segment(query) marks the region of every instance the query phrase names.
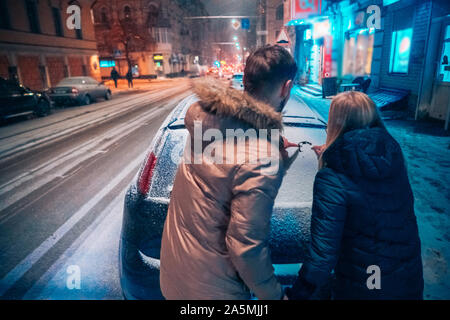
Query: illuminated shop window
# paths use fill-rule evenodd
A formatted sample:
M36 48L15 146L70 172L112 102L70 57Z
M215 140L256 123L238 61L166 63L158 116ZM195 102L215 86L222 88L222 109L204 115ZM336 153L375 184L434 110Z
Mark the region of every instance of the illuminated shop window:
M372 59L373 53L374 33L367 29L359 29L348 34L348 38L345 40L343 62L343 75L361 76L370 75L371 71Z
M450 82L450 66L449 62L450 52L450 26L449 24L446 28L445 36L442 47L442 52L440 62L440 66L438 70L438 79L439 81Z
M116 64L114 60L100 60L100 62L99 63L101 68L105 68L114 67L116 66Z
M409 60L411 48L412 28L400 30L393 32L391 46L390 60L389 73L401 73L405 74L408 72Z

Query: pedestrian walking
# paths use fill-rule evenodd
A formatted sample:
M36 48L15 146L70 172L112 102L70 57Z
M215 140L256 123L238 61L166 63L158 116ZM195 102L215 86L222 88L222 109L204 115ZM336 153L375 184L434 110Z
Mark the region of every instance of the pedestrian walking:
M111 76L110 74L112 80L114 81L115 87L116 89L118 85L118 82L119 74L115 68L114 66L111 72Z
M133 88L133 74L131 68L127 71L126 78L128 82L128 88Z

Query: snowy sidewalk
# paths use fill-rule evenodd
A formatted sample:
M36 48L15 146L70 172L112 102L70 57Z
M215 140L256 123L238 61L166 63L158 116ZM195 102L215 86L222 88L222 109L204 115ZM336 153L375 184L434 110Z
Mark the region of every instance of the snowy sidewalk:
M415 208L422 245L422 255L424 267L424 278L425 284L424 299L450 299L450 214L450 133L443 130L442 125L431 122L420 122L412 120L385 120L385 125L394 138L399 142L404 153L411 184L415 198ZM328 112L331 100L318 98L303 92L296 86L292 93L297 99L301 100L326 121L328 120Z
M113 95L120 95L126 93L130 93L149 90L153 89L157 84L167 84L175 82L173 81L179 82L183 82L186 78L173 78L169 79L133 79L133 88L128 88L128 83L126 79L118 79L118 86L116 89L113 80L105 80L104 83L111 91Z

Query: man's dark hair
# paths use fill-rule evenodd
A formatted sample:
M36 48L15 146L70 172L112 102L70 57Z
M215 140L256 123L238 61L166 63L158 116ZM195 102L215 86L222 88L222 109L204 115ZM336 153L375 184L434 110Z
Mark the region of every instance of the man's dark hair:
M297 72L297 65L291 54L287 50L280 46L276 45L267 45L258 49L247 58L246 65L244 72L244 87L247 92L253 95L259 96L275 85L281 84L288 80L293 80Z

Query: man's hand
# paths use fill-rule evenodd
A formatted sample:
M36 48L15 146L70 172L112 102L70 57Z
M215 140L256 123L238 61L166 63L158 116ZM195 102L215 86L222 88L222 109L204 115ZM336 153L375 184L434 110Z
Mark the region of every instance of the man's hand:
M299 144L293 143L288 141L287 138L283 137L282 136L284 149L293 148L291 147L299 148Z

